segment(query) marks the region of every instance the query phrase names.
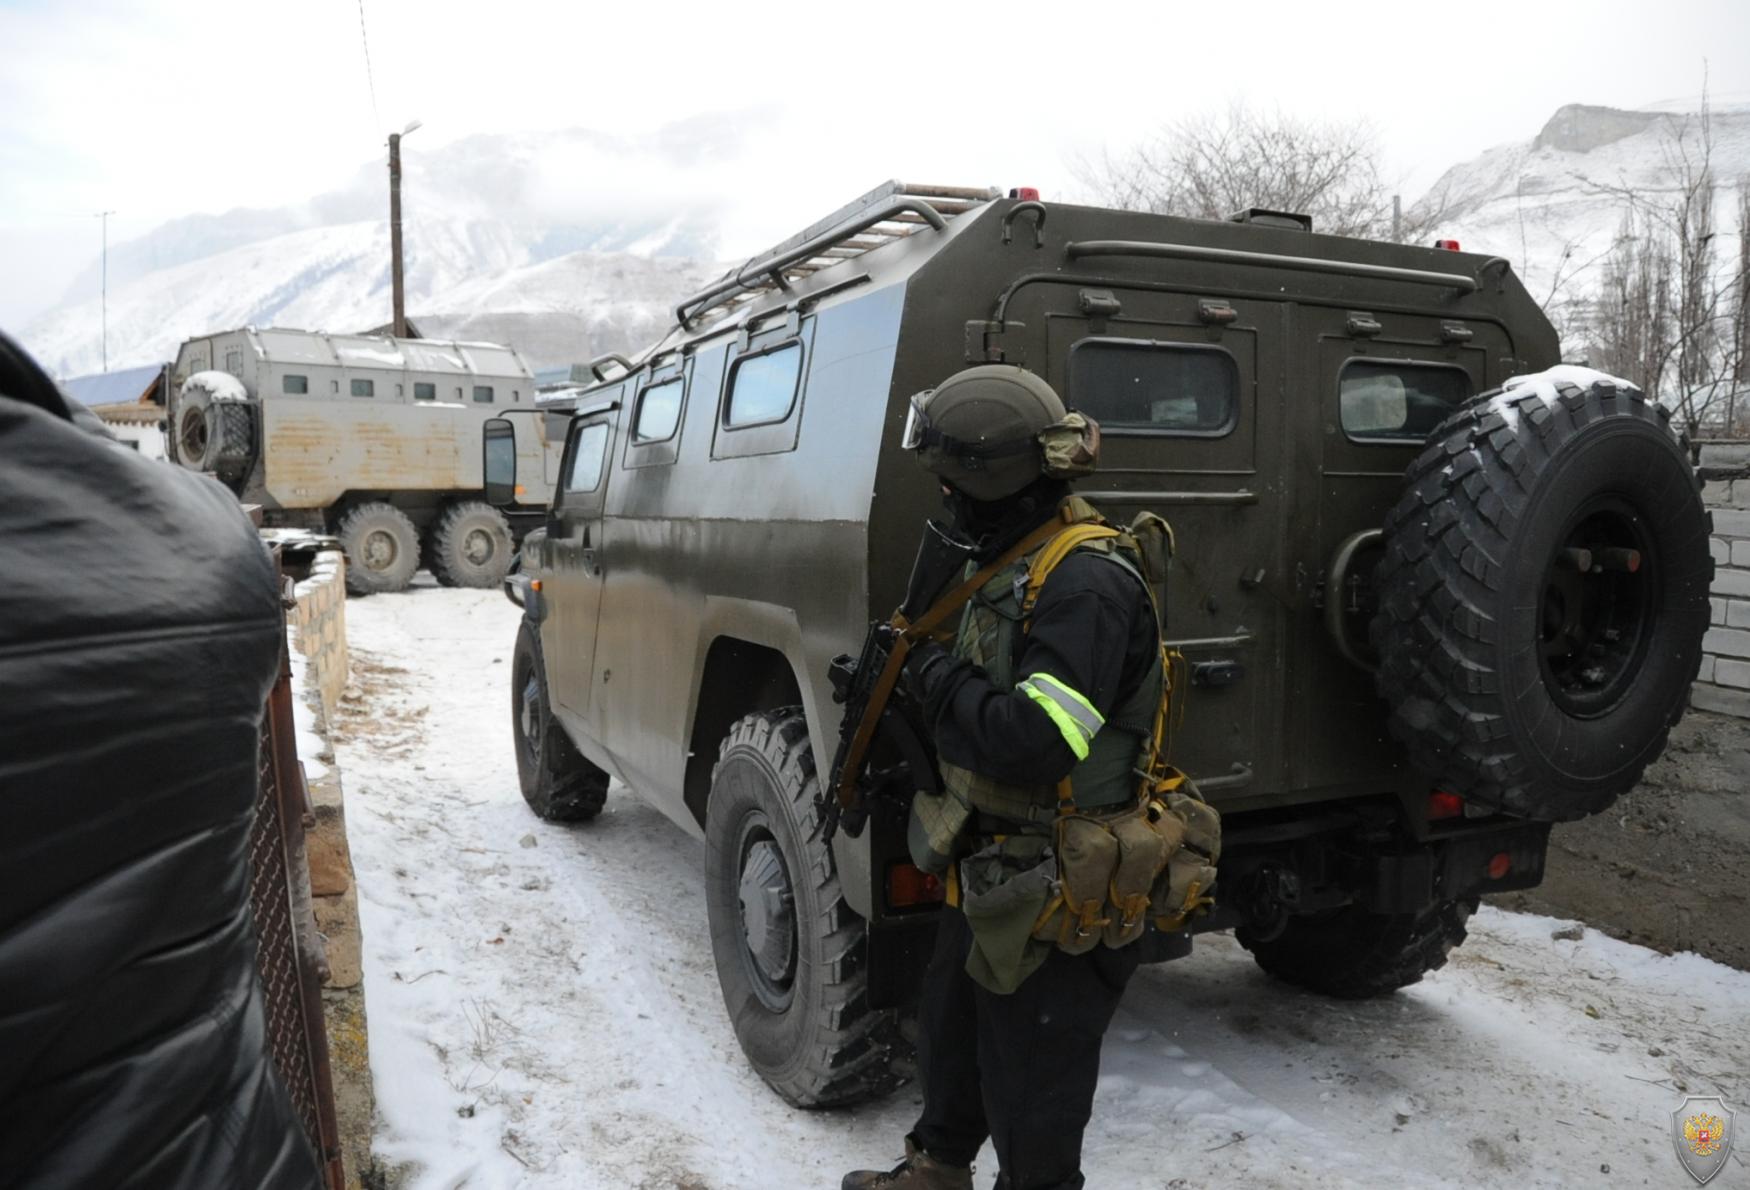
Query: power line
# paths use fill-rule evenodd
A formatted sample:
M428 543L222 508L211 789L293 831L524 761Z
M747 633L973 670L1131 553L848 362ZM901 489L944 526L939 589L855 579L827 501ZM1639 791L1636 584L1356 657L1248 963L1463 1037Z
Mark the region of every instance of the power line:
M374 121L374 132L380 132L382 126L374 86L374 76L371 63L365 17L364 0L358 0L361 36Z

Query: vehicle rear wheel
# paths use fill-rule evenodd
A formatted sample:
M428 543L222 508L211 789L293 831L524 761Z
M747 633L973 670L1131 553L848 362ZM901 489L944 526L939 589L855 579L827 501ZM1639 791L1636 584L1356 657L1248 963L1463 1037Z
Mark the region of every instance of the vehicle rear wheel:
M1385 995L1421 980L1424 975L1444 965L1450 952L1465 940L1467 920L1479 905L1476 897L1439 902L1420 913L1388 915L1370 913L1352 906L1322 914L1292 917L1280 935L1265 941L1244 927L1235 936L1264 971L1287 982L1336 998L1359 999Z
M1408 473L1408 490L1387 519L1372 640L1379 657L1378 690L1391 706L1391 728L1436 788L1527 818L1560 822L1599 812L1634 785L1685 710L1709 617L1709 517L1700 502L1698 481L1666 412L1633 388L1600 381L1581 384L1559 370L1503 393L1482 395L1442 423Z
M502 513L484 502L468 501L455 504L446 509L430 532L429 561L433 574L442 585L490 589L500 584L507 573L514 550L511 530Z
M882 1035L888 1015L867 1008L863 922L844 901L830 847L817 833L817 778L804 716L797 708L746 715L725 736L712 777L706 820L706 894L715 963L726 1006L742 1048L753 1067L782 1098L797 1107L831 1107L862 1101L895 1085Z
M575 822L594 818L604 807L610 776L582 756L552 714L537 628L524 619L519 627L512 663L512 714L519 785L526 802L538 817L546 821Z
M373 502L352 507L341 519L337 534L342 543L347 561L346 586L349 593L359 595L400 591L407 587L417 569L419 560L419 539L413 524L404 512L387 503Z

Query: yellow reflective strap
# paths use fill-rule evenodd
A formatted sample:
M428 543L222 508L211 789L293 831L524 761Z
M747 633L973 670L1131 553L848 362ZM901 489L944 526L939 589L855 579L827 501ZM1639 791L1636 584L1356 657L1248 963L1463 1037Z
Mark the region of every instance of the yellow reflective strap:
M1078 761L1085 759L1090 749L1090 742L1105 720L1082 695L1047 674L1037 673L1022 681L1017 687L1043 709L1057 727Z

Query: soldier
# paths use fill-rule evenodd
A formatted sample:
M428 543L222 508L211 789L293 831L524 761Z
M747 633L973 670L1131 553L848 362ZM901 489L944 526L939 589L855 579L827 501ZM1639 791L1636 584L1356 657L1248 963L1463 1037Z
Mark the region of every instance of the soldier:
M924 1106L897 1168L847 1174L842 1190L961 1190L972 1186L971 1163L988 1135L992 1139L1006 1190L1081 1188L1080 1153L1097 1081L1101 1040L1137 963L1137 948L1096 945L1077 955L1031 936L1039 907L1023 895L1019 913L1001 909L1023 885L1008 838L1050 863L1051 825L1065 789L1083 811L1135 801L1136 775L1163 689L1159 631L1149 590L1135 559L1109 541L1076 549L1050 571L1028 618L1021 611L1029 564L1045 547L1053 519L1064 525L1098 519L1091 505L1070 494L1067 477L1092 472L1098 449L1098 426L1066 409L1046 381L1015 366L993 365L965 370L914 400L905 443L941 481L953 528L973 543L974 565L984 566L1029 541L1041 541L999 571L969 604L951 649L928 641L908 656L905 676L932 726L946 795L915 798L911 832L914 860L949 872L950 907L944 909L920 1004L919 1060Z

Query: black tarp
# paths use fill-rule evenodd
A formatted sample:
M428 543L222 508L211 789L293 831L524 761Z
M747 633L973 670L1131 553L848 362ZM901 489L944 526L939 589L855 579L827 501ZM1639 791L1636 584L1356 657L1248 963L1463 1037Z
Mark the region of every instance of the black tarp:
M315 1158L264 1046L264 1017L248 903L247 841L257 782L258 739L265 697L277 670L280 621L271 562L233 496L215 481L139 455L108 438L88 413L73 410L9 339L0 334L0 1186L281 1188L321 1186Z

